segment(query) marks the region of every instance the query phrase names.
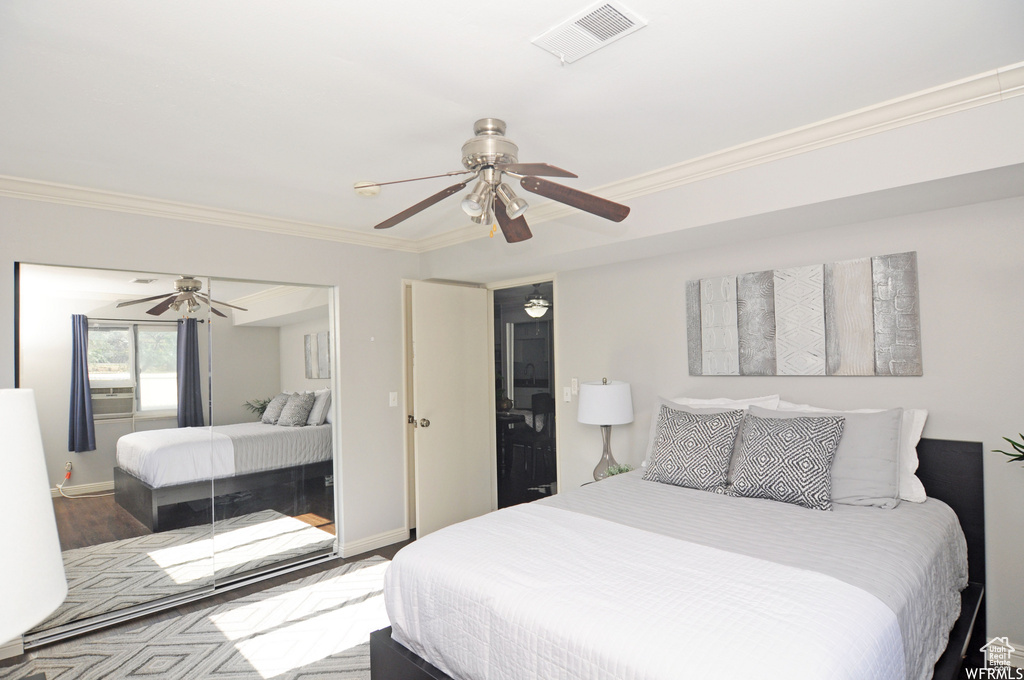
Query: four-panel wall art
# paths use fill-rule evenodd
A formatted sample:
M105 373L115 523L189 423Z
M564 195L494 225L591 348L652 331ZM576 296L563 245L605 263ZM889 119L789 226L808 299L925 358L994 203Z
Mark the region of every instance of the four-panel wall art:
M687 281L687 327L689 374L694 375L761 375L922 376L916 251L832 263Z

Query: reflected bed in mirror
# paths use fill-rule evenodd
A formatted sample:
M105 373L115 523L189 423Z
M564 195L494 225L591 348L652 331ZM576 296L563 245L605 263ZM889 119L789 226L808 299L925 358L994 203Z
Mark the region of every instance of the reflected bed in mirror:
M24 638L27 649L119 619L206 595L241 582L336 555L333 425L327 420L330 404L291 426L261 423L245 404L269 399L282 392L330 394L331 378L307 378L305 337L312 334L326 337L333 326L330 288L202 277L204 294L227 303L216 316L204 305L193 311L166 305L160 314L149 314L153 305L117 306L125 301L162 295L180 274L162 274L18 264L17 332L20 385L36 389L47 464L69 583L69 596L63 607ZM95 449L68 453L72 313L88 316L88 379L92 394ZM178 427L178 318L198 318L197 400L203 426ZM70 478L65 479L65 463L71 462Z

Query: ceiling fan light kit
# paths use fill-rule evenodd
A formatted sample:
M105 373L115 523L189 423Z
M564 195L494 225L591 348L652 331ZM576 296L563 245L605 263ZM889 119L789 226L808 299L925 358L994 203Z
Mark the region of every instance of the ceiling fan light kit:
M551 302L545 298L539 290L539 284L534 284L534 290L526 296L526 301L524 305L525 312L532 318L539 318L543 317L551 306Z
M463 174L474 174L476 181L472 191L461 200L461 209L477 224L497 224L509 244L533 237L524 217L529 205L525 199L518 197L510 186L502 179L505 174L519 178L521 186L528 191L613 221L622 221L629 213L629 207L565 186L544 180L538 176L577 178L575 174L545 163L518 163L518 145L504 136L506 126L504 121L494 118L482 118L474 124L474 136L462 146L462 162L466 170L412 179L378 183L359 182L354 186L361 195L372 186L378 191L382 185ZM447 188L376 225L375 229L390 228L448 197L463 190L474 178L470 178Z
M145 313L155 316L159 316L172 308L178 313L184 305L188 313L197 313L201 308L202 304L207 304L213 314L226 318L226 314L213 307L212 303L242 311L249 310L227 303L214 300L200 293L203 284L200 279L189 276L181 276L173 282L174 293L167 295L160 295L118 303L117 308L165 298Z

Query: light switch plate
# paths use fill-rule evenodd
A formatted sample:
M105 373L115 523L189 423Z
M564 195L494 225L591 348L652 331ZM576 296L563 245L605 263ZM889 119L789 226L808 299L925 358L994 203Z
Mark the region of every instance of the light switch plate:
M389 392L389 407L398 407L398 392Z
M563 394L563 398L565 402L572 402L572 393L571 388L565 386Z
M579 383L578 378L574 377L571 380L571 391L572 395L578 395L579 389Z

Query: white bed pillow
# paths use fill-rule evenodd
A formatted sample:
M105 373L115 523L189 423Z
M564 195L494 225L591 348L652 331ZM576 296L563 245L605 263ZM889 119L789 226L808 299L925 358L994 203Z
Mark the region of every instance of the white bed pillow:
M769 396L740 399L723 398L698 398L682 396L674 398L669 401L679 404L698 408L719 407L729 410L740 409L745 409L751 405L755 405L770 409L776 409L781 400L778 394Z
M313 392L315 399L307 420L307 425L323 425L327 420L331 404L331 393L329 388L327 389L317 390Z
M921 437L927 416L927 409L904 409L900 428L899 493L902 500L919 503L924 502L927 497L923 484L915 474L918 464L916 447ZM776 409L780 411L797 411L828 412L832 410L813 406L797 404L780 399ZM856 413L877 413L887 409L858 409L849 412Z

